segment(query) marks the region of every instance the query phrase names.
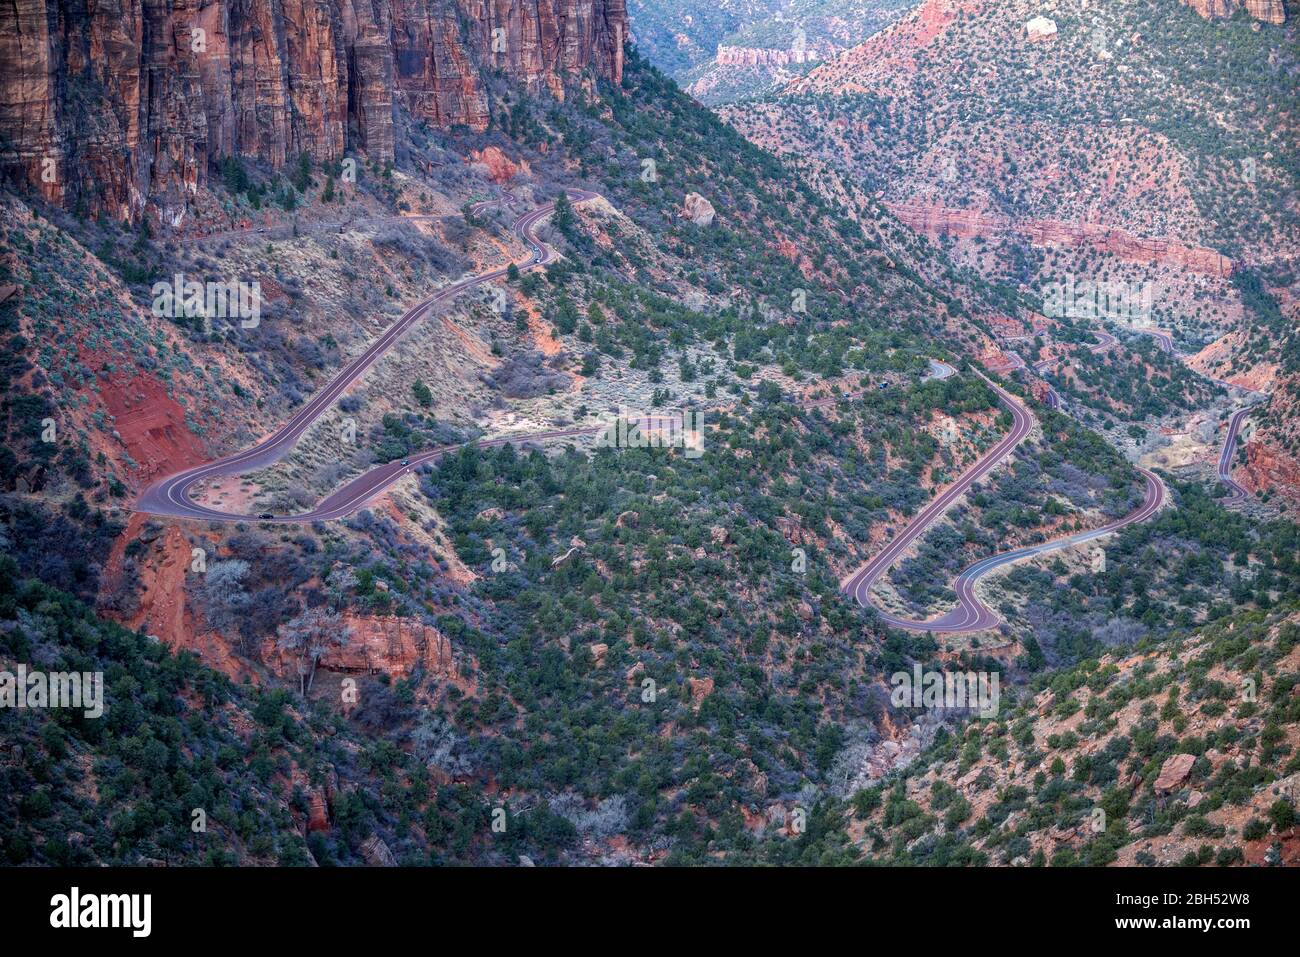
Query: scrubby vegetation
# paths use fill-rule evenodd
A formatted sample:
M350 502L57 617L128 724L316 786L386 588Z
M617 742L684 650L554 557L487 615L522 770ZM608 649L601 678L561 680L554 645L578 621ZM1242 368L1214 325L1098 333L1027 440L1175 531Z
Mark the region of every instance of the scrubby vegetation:
M1075 866L1180 864L1185 866L1283 863L1283 837L1290 838L1295 821L1300 711L1295 694L1300 619L1293 604L1283 609L1234 616L1159 644L1143 643L1134 655L1093 658L1035 681L1034 695L990 721L978 722L940 738L904 775L878 784L825 811L844 820L841 831L822 840L840 854L847 834L866 857L895 864ZM1186 772L1165 771L1179 765L1178 755L1186 756Z
M1121 737L1104 726L1119 704L1168 693L1166 679L1094 659L1109 651L1223 647L1213 663L1182 663L1183 698L1217 718L1236 704L1209 672L1220 663L1259 673L1260 710L1241 714L1240 742L1271 769L1250 767L1186 819L1133 795L1103 797L1110 818L1219 839L1214 813L1289 761L1291 634L1264 618L1296 595L1294 526L1259 525L1180 485L1176 509L1126 532L1105 575L1014 570L1006 579L1011 655L887 630L839 589L839 581L1001 437L1010 422L964 356L983 342L984 316L1027 301L1012 288L973 278L881 216L871 200L821 195L783 161L756 148L631 51L621 90L573 91L563 102L504 91L494 79L492 128L484 133L404 127L396 164L363 166L359 187L303 156L276 173L235 158L221 163L213 196L231 220L263 213L277 233L209 239L207 249L68 217L6 224L2 279L23 287L1 308L0 659L105 673L107 709L102 721L71 713L0 711L0 855L12 863L845 863L880 858L909 864L1030 860L1041 849L1010 817L1033 811L1034 825L1077 821L1098 789L1179 750L1205 757L1210 733L1182 734L1175 711ZM249 444L283 421L378 330L439 286L516 246L506 211L473 211L489 180L469 161L490 145L528 163L534 202L597 189L613 208L559 200L546 236L565 255L542 270L506 269L506 307L488 310L480 300L427 317L475 373L438 365L416 348L392 357L401 366L366 396L355 389L337 410L357 429L355 445L309 437L293 465L210 493L300 509L362 469L483 435L490 425L587 422L620 394L613 382L642 384L656 406L690 402L706 412L699 457L663 448L465 446L339 523L176 525L108 510L155 475L134 461L93 396L111 386L179 416L145 431L196 442L176 460ZM1032 543L1126 514L1140 497L1140 476L1108 445L1066 417L1044 412L1042 434L993 475L896 570L895 585L918 610L946 599L952 571L971 560L1016 543ZM970 724L952 715L915 771L864 788L865 754L914 716L889 703L884 677L907 667L952 665L999 673L1013 718ZM220 260L260 274L276 293L271 319L256 336L182 318L136 323L150 275L182 265L208 275ZM1077 365L1100 420L1126 422L1186 409L1205 398L1180 366L1138 347L1153 375L1107 360ZM167 569L180 631L223 673L118 622L138 622ZM1051 858L1104 863L1126 845L1119 831ZM1034 737L1036 695L1050 690L1058 745ZM321 227L338 207L366 214L365 234ZM957 762L925 798L908 782L936 762ZM1248 828L1283 828L1286 807L1262 809ZM1009 757L1027 768L984 800ZM715 210L707 225L685 215L694 193ZM958 374L928 380L929 359L944 357ZM1098 755L1061 744L1067 734L1100 742ZM415 207L464 212L390 221ZM59 424L56 442L35 431L47 417ZM162 385L144 400L136 372Z

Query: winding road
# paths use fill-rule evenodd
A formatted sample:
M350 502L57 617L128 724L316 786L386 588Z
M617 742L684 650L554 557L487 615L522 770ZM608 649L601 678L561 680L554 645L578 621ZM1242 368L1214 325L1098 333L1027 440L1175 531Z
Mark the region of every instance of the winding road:
M1093 354L1100 354L1118 343L1115 337L1101 330L1094 330L1100 341L1089 349ZM1063 361L1064 357L1058 356L1035 362L1032 367L1035 372L1040 374ZM1054 410L1059 410L1062 406L1060 395L1049 385L1045 405ZM1011 353L1018 361L1016 368L1025 368L1023 360L1015 353Z
M471 289L507 275L507 266L455 282L411 307L272 435L247 450L168 476L146 489L134 506L135 511L181 519L217 521L259 521L284 524L330 520L350 515L404 476L449 453L470 445L485 447L596 435L608 427L603 424L445 445L375 467L336 490L307 512L283 516L237 514L198 504L191 497L195 486L211 478L241 474L271 465L288 453L311 425L414 325L428 317L436 307ZM1086 543L1150 517L1164 504L1164 483L1151 472L1140 468L1147 485L1143 504L1131 514L1099 528L984 558L963 570L953 582L958 607L938 617L922 621L899 617L875 604L870 593L875 584L940 517L979 480L1003 462L1032 431L1036 420L1016 397L978 372L1012 415L1013 428L952 485L923 508L883 550L843 582L842 588L864 606L874 607L885 623L902 629L948 633L980 631L997 627L1003 620L980 601L975 592L978 581L993 570L1022 559ZM533 251L526 261L515 264L521 271L538 268L555 260L557 253L534 233L535 227L555 210L552 202L519 215L512 227L518 240ZM1219 468L1220 477L1237 493L1246 494L1227 474L1236 437L1249 407L1234 415ZM949 364L931 359L928 379L945 379L957 373ZM802 402L808 408L828 406L860 393ZM475 204L475 212L492 205L512 206L515 198L506 191L502 199ZM582 190L567 190L570 201L581 204L599 196ZM1092 352L1101 352L1115 344L1115 338L1103 332ZM1034 364L1034 371L1043 371L1060 360L1050 359ZM1059 408L1059 397L1051 390L1047 403ZM1173 347L1167 336L1159 336L1164 347Z
M308 522L343 517L423 463L459 448L461 444L444 446L376 467L340 488L308 512L287 516L251 516L202 506L193 501L190 494L198 483L212 478L246 473L275 463L292 449L304 431L414 325L429 316L433 309L471 289L507 275L507 266L455 282L415 305L391 324L363 353L349 363L332 381L313 395L277 432L247 450L168 476L146 489L134 506L134 511L176 518L224 521ZM518 216L512 227L517 238L533 251L528 259L515 265L522 271L541 267L555 260L555 250L535 235L534 228L555 209L550 202ZM591 427L480 441L472 444L491 446L511 441L540 440L592 434L600 429ZM566 195L575 204L597 199L597 193L570 189ZM507 192L501 200L475 204L478 209L497 203L513 205L513 196Z
M1171 355L1175 353L1174 343L1171 335L1169 332L1151 327L1142 327L1134 327L1135 331L1154 337L1161 351Z
M993 629L1003 621L976 596L977 581L996 569L1027 558L1083 544L1112 534L1131 524L1147 520L1163 506L1166 491L1162 481L1152 471L1138 467L1147 484L1141 507L1120 519L1099 528L984 558L962 570L952 584L959 604L952 610L929 620L903 618L878 605L871 597L872 588L905 553L973 484L1003 461L1033 428L1033 417L1014 396L985 378L1003 404L1013 413L1013 428L1004 439L975 463L960 479L918 513L882 551L842 583L842 588L861 604L875 609L884 623L907 630L941 633L961 633ZM1249 493L1231 478L1231 462L1240 430L1253 405L1238 410L1231 418L1226 439L1218 464L1218 477L1231 491L1230 500L1244 499ZM1139 330L1156 338L1161 350L1174 355L1172 336L1163 330L1148 328ZM1118 343L1113 335L1098 331L1099 343L1090 349L1096 355ZM1033 363L1033 371L1041 373L1061 362L1060 356ZM1059 410L1061 400L1054 389L1049 388L1046 405ZM1025 368L1022 358L1012 368Z
M1230 418L1223 448L1217 466L1217 477L1228 488L1229 493L1225 501L1231 503L1241 502L1249 498L1250 493L1232 478L1232 462L1240 432L1246 419L1255 408L1256 403L1252 402L1236 411ZM1172 356L1177 356L1171 334L1167 331L1149 327L1138 327L1136 331L1155 337L1161 350ZM1256 396L1267 397L1268 393L1258 392L1208 375L1211 381L1228 388L1239 388Z
M1246 418L1254 409L1254 405L1249 405L1237 411L1230 419L1224 446L1217 467L1219 480L1229 488L1229 501L1243 500L1249 496L1248 491L1234 480L1231 475L1233 456L1240 431Z
M1232 462L1240 434L1246 420L1260 402L1254 401L1237 410L1230 418L1223 448L1217 466L1218 479L1230 490L1225 502L1234 503L1244 501L1250 497L1250 492L1232 478ZM1262 399L1268 399L1269 393L1246 389L1218 379L1213 379L1220 384L1232 388L1241 388L1253 395Z
M954 609L933 619L921 620L900 617L877 604L870 595L874 585L941 516L980 479L999 465L1030 433L1036 424L1033 416L1016 397L981 374L984 379L1013 417L1013 427L1002 440L985 454L952 485L923 508L884 549L842 583L842 589L864 606L872 607L884 623L900 629L952 634L988 630L1001 625L1002 619L979 599L975 591L978 581L995 569L1034 556L1074 546L1106 536L1128 525L1146 520L1163 506L1166 488L1156 475L1145 469L1139 469L1147 482L1143 504L1132 513L1102 527L984 558L965 568L952 583L959 602ZM1096 351L1110 346L1105 342Z

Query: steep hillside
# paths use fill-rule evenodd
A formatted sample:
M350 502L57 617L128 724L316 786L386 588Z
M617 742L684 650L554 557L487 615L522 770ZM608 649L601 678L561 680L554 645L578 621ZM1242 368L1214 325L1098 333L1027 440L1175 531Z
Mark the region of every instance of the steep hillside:
M307 9L272 5L263 24L236 5L208 5L221 56L196 61L153 29L189 36L183 15L147 5L114 23L53 8L49 90L20 77L12 46L2 80L44 108L63 158L85 171L55 191L18 162L0 244L0 655L4 662L104 672L104 722L66 710L4 711L2 854L14 863L669 864L848 862L869 857L839 820L851 795L871 792L966 730L963 709L920 714L890 702L889 676L910 667L975 669L1000 678L1009 701L1046 685L1048 669L1092 670L1092 660L1289 607L1300 592L1295 526L1222 505L1200 483L1174 481L1151 518L1114 536L1108 571L1086 571L1080 549L1038 556L980 585L1001 615L975 632L904 631L845 584L886 545L909 545L880 587L899 608L919 615L948 606L953 571L998 551L1105 526L1162 487L1132 462L1159 449L1152 422L1206 412L1219 390L1135 332L1114 343L1089 319L1045 320L1016 276L984 274L964 250L936 248L892 215L852 169L764 152L619 41L626 23L616 0L523 5L374 3L364 11L325 0ZM1027 358L1060 366L1014 370L1008 331L1020 327ZM184 120L232 135L168 144ZM945 517L916 540L899 532L951 499ZM144 104L135 102L127 62L153 71ZM1273 746L1252 783L1280 773L1290 756ZM190 284L208 296L229 285L238 305L192 302ZM18 6L18 22L29 37L42 7ZM1280 700L1286 676L1269 674L1264 691Z
M829 775L846 724L867 727L877 711L867 688L844 688L842 675L897 649L836 586L836 577L994 439L990 395L975 377L929 383L930 359L984 342L971 316L993 309L995 290L964 278L864 199L848 210L824 200L630 54L621 82L527 96L519 86L495 86L489 131L410 126L389 164L364 157L349 180L341 157L300 156L281 169L255 155L220 156L195 194L222 213L170 228L165 192L151 194L135 227L47 204L31 192L6 197L2 319L13 357L5 381L4 515L19 579L39 575L124 626L235 680L290 696L284 734L309 749L319 728L340 728L357 755L314 762L304 805L273 780L244 800L296 806L252 852L221 830L220 853L248 863L297 856L303 832L316 861L443 861L743 859L753 847L753 820ZM247 523L174 522L126 512L137 493L161 473L243 448L286 420L409 308L462 275L528 259L515 217L580 183L603 198L557 207L544 234L564 255L544 269L506 271L495 295L464 295L433 312L359 379L279 463L203 489L204 500L251 515ZM700 462L669 449L593 451L507 447L443 458L340 522L267 526L251 516L296 511L368 468L448 442L596 421L621 406L705 409L710 421ZM258 321L157 309L159 282L171 289L177 277L260 285ZM268 760L294 781L278 749L254 734L226 741L230 776ZM155 852L133 832L94 860L193 860L188 844ZM741 720L753 723L753 740L734 753L694 744ZM846 496L848 508L808 507L808 489ZM750 577L743 594L729 599L707 582ZM101 793L98 814L114 817L127 796ZM665 692L643 702L637 663ZM788 531L750 539L751 526L778 518ZM489 827L495 807L511 817L504 839ZM822 397L828 408L791 413L792 401ZM32 844L43 826L21 813L18 827ZM96 804L60 809L62 827ZM761 619L773 636L761 642L750 626ZM836 394L868 392L837 410ZM667 582L686 604L664 604Z
M991 720L972 722L962 733L941 738L900 777L853 794L842 832L853 850L872 859L907 864L1086 865L1293 865L1300 861L1300 761L1296 757L1300 716L1300 615L1293 609L1237 617L1131 654L1106 655L1040 680L1026 696Z
M704 103L715 104L730 102L776 89L846 49L851 48L898 18L911 6L911 0L729 0L712 4L682 3L672 0L634 0L628 5L634 39L642 53Z
M354 790L358 742L333 737L295 712L284 692L241 689L184 653L174 654L158 642L96 618L92 611L56 587L21 575L6 534L0 545L0 661L8 673L19 665L101 675L100 710L0 709L5 746L1 752L0 857L5 865L60 865L303 864L331 862L311 829L311 801L329 794L337 812L354 814L356 849L372 835L375 794ZM364 858L344 843L343 862L362 862ZM348 794L340 790L340 766Z
M1049 289L1084 284L1127 291L1144 303L1136 312L1112 304L1082 310L1114 329L1165 330L1198 370L1244 387L1294 394L1295 302L1297 177L1294 141L1283 132L1295 126L1294 65L1296 18L1285 18L1281 4L1256 4L1225 19L1238 5L1201 5L1205 16L1172 0L1122 0L1099 7L1060 2L1044 9L1026 0L929 0L888 29L763 101L727 107L723 115L751 139L787 156L819 184L830 174L858 179L901 219L983 276L1016 286L1048 313ZM1294 471L1294 426L1287 424L1254 433L1255 455L1271 462L1268 485L1296 494L1280 477ZM1273 420L1293 404L1279 397Z

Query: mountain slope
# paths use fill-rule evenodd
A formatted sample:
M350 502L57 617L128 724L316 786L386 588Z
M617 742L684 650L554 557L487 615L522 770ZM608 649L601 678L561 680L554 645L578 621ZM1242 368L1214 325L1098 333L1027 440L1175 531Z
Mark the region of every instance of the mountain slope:
M1096 9L1060 2L1049 11L1053 31L1031 36L1027 24L1042 11L1026 0L929 0L892 27L762 101L725 107L724 116L751 139L788 156L815 177L856 177L902 220L925 234L982 276L1017 286L1036 307L1050 312L1048 289L1088 283L1143 291L1151 307L1138 315L1103 305L1099 318L1112 328L1167 329L1195 368L1240 386L1279 393L1269 426L1253 437L1275 480L1294 462L1294 424L1276 422L1297 388L1294 372L1297 195L1300 188L1294 144L1284 132L1294 125L1295 17L1283 21L1280 4L1252 7L1265 26L1241 12L1231 19L1208 19L1173 0L1121 0Z
M857 792L845 831L850 841L872 859L908 864L1119 865L1294 865L1300 857L1297 806L1300 801L1300 764L1294 756L1297 741L1300 616L1293 610L1237 617L1190 634L1164 647L1143 647L1130 655L1107 655L1045 679L1015 709L997 721L973 723L959 736L945 737L894 783Z
M707 104L725 103L777 89L843 50L852 47L902 15L911 0L725 0L721 3L684 5L676 0L633 0L628 4L634 38L641 53L680 83L686 91Z
M873 721L876 692L841 680L864 660L901 654L836 587L836 576L993 436L985 421L992 398L976 380L926 384L930 358L982 340L969 315L988 298L865 200L848 211L825 201L630 54L621 82L530 95L519 85L494 86L489 131L411 126L388 164L367 160L349 182L338 156L275 167L253 155L223 156L195 192L196 207L222 211L177 231L168 226L166 190L147 198L134 228L49 205L30 192L6 196L3 325L16 357L5 380L5 505L21 579L39 573L130 629L281 698L309 728L283 731L308 750L320 728L346 728L345 753L307 767L302 800L289 797L290 766L264 798L293 808L254 851L220 829L216 851L249 864L308 850L319 863L381 859L472 862L744 859L753 849L751 818L828 776L846 724ZM503 298L466 296L424 319L326 412L285 460L201 493L251 519L223 525L158 521L123 509L158 474L246 447L287 419L409 307L461 276L528 260L511 211L475 202L505 194L523 211L581 183L605 197L555 213L545 235L565 256L544 269L507 272ZM533 425L597 421L619 406L706 408L710 421L702 463L666 449L469 451L407 478L342 522L263 527L252 515L296 510L364 469L454 440L526 432ZM155 282L175 276L261 284L261 321L155 313ZM188 846L157 852L133 832L94 860L192 860ZM232 776L284 756L256 733L230 745ZM793 399L869 390L861 406L791 413ZM58 812L68 828L79 814L117 815L121 791ZM706 743L740 722L752 731L736 749ZM845 495L849 505L808 509L809 488ZM961 443L947 448L933 435L949 420L960 425ZM644 702L637 664L664 692ZM754 523L779 520L788 531L751 536ZM716 583L749 578L743 593L729 597ZM510 816L504 838L490 827L494 808ZM33 844L43 828L20 814L19 827Z
M853 862L864 858L835 819L849 796L891 777L968 719L960 710L916 716L890 701L889 676L908 668L980 670L1018 698L1051 668L1088 670L1090 657L1296 599L1295 527L1225 510L1198 485L1171 484L1171 508L1121 536L1109 574L1087 573L1079 553L1009 571L996 603L1006 626L946 636L890 630L841 583L1007 435L1012 417L976 368L1009 323L1036 324L1026 295L953 260L892 217L849 171L790 163L744 139L629 49L616 72L581 31L555 72L495 71L492 51L467 41L456 81L483 92L484 123L445 122L411 91L412 74L442 47L426 38L366 48L395 65L364 102L394 105L391 155L348 126L344 144L281 158L248 140L208 150L178 226L167 178L92 216L90 184L52 198L27 181L5 197L0 333L4 338L0 512L0 637L6 664L84 662L107 672L112 742L68 712L4 716L23 749L0 762L15 787L5 815L5 851L20 861L440 864ZM1041 380L1009 376L1026 439L899 565L892 585L909 608L945 603L952 564L1102 524L1131 506L1146 483L1127 457L1051 405ZM222 520L185 521L130 510L158 475L250 448L329 395L282 458L196 489ZM1077 393L1107 393L1111 430L1204 405L1208 388L1168 355L1129 343L1155 373L1115 369ZM164 308L157 286L186 281L257 285L257 317ZM337 521L283 521L379 466L401 477ZM644 411L704 417L693 443L618 440ZM1110 348L1087 322L1040 325L1047 349L1095 354ZM157 163L151 141L106 155L105 183ZM195 786L218 805L206 841L189 836ZM470 37L491 38L498 11L459 5ZM186 64L170 61L156 88L191 90ZM336 393L337 375L361 356L375 361ZM320 4L316 26L333 24L334 3ZM594 435L614 424L615 448ZM1058 401L1075 399L1064 372Z

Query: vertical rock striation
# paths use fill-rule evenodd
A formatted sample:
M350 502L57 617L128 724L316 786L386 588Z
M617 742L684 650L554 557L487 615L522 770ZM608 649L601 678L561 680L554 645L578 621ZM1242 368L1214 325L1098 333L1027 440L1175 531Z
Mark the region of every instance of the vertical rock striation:
M381 162L394 156L394 112L400 107L440 127L487 128L490 110L482 72L499 71L534 94L564 95L566 78L594 75L615 83L621 81L627 24L625 0L12 0L0 7L0 172L56 201L135 220L151 203L165 222L180 224L213 162L232 154L255 156L278 168L304 152L322 161L356 149Z
M1285 0L1182 0L1204 18L1208 19L1229 18L1242 8L1254 19L1276 25L1284 23L1286 19Z

